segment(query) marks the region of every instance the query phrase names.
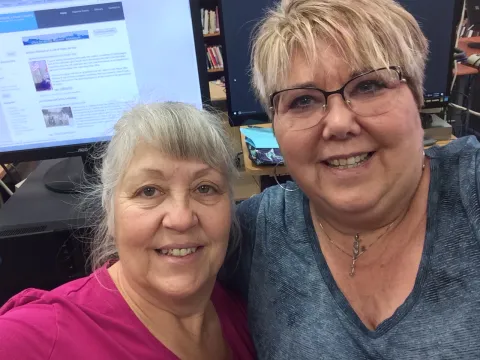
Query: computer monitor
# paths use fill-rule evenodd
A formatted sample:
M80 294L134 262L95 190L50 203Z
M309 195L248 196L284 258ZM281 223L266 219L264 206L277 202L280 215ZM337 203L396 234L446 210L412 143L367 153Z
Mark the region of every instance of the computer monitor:
M236 126L268 120L266 113L257 100L250 85L250 42L252 30L265 13L266 9L270 8L278 1L268 0L252 0L234 1L220 0L220 9L221 32L224 39L224 46L226 69L227 104L231 125ZM426 109L445 107L449 101L452 77L453 51L456 33L456 26L460 18L461 6L461 0L400 0L399 2L416 18L430 43L430 54L426 70L425 92L424 93Z
M77 156L85 156L93 143L106 142L111 138L114 125L125 110L140 102L165 101L178 101L192 104L199 108L209 101L208 81L201 25L199 0L127 0L119 1L97 0L1 0L0 5L0 163L27 161ZM53 190L71 191L73 183L68 165L64 163L51 171L46 179L47 186ZM63 174L66 179L57 179Z
M469 24L474 26L475 30L478 31L479 29L478 30L480 23L480 0L467 0L466 7L467 11L467 15Z

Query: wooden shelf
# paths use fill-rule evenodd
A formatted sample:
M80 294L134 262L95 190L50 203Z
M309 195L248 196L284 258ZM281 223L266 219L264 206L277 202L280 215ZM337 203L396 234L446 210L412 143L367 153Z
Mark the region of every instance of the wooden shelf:
M219 68L217 69L209 69L208 72L210 73L223 72L224 70L223 68Z
M210 33L208 34L204 34L205 39L206 38L211 37L215 37L220 35L220 32L216 32L211 34Z

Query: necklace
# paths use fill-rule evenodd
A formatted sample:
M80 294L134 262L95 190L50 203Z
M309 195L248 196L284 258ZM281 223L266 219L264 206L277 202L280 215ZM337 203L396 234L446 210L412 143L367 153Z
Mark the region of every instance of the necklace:
M345 255L351 258L352 262L350 267L350 271L349 273L350 277L354 277L356 270L355 266L358 258L362 255L368 250L389 232L392 226L396 222L397 218L388 225L383 233L378 236L374 241L367 246L361 246L361 240L359 232L354 237L353 245L352 250L352 254L350 254L344 250L336 243L332 240L325 230L321 222L317 218L319 225L329 241L333 245ZM422 172L424 171L426 166L425 161L425 152L423 152L423 159ZM408 209L400 219L399 223L401 223L408 213Z
M318 222L323 232L326 236L330 243L343 253L352 259L352 261L349 273L350 277L354 277L356 270L355 266L358 259L363 254L388 233L392 226L395 222L395 220L387 226L385 231L381 234L370 244L366 247L361 245L361 240L359 232L354 236L354 240L353 245L352 254L350 254L341 248L338 244L334 242L326 232L323 226L320 221Z

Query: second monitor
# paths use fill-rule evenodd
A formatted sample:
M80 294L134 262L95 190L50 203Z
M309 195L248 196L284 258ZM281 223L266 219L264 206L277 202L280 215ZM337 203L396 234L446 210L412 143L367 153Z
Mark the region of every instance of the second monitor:
M252 31L257 23L265 15L265 10L272 7L278 1L266 0L246 0L241 2L235 1L221 1L221 6L222 32L225 42L225 54L227 66L227 73L226 82L228 97L228 109L232 127L247 124L251 121L267 121L268 117L260 104L256 99L254 92L250 85L250 42ZM452 76L453 52L457 26L462 3L458 0L402 0L398 2L405 7L416 18L429 41L430 49L430 55L427 63L425 87L425 108L438 108L446 106L449 101Z

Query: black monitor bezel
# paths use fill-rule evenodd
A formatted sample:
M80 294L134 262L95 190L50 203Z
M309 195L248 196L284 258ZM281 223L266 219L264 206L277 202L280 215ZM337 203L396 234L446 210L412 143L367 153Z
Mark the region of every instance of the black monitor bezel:
M225 40L225 36L223 14L223 0L219 0L220 25L221 33L221 40L224 51L222 55L224 59L225 78L225 85L227 96L227 108L230 125L234 127L245 125L248 121L269 122L271 121L266 112L253 114L243 115L234 114L232 110L232 105L230 93L230 85L228 67L228 45ZM454 15L452 27L451 42L451 47L452 49L450 59L450 64L452 64L452 69L454 62L454 50L457 33L457 25L460 21L460 17L463 6L462 0L454 0ZM441 101L443 102L425 103L422 109L430 109L443 108L448 106L449 101ZM448 85L445 97L450 99L451 95L451 90L450 90L454 75L453 71L450 71L447 78L447 83Z
M454 0L454 14L452 24L452 32L450 42L451 40L451 49L449 62L451 65L451 71L448 72L447 77L447 89L445 97L446 97L450 100L447 101L431 103L425 103L422 109L431 109L442 108L447 107L450 101L451 95L451 85L454 78L454 61L455 63L454 54L454 50L456 42L457 36L457 25L459 24L463 7L463 0ZM424 100L428 99L424 97Z
M79 156L83 156L96 144L100 142L90 142L86 143L58 146L4 152L0 152L0 163L12 163L28 161L34 161ZM211 106L208 78L206 63L207 60L204 46L202 26L200 16L200 8L201 10L200 0L189 0L196 55L202 101L205 107Z

